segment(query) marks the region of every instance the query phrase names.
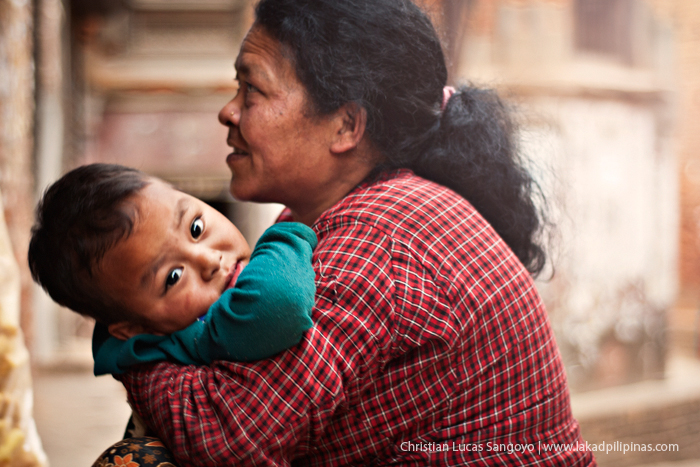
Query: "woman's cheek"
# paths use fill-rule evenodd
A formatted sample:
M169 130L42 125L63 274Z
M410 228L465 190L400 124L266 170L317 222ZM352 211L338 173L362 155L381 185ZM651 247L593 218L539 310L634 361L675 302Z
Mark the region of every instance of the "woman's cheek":
M240 116L238 128L240 135L245 142L249 145L249 141L246 135L248 135L250 131L250 120L246 112Z

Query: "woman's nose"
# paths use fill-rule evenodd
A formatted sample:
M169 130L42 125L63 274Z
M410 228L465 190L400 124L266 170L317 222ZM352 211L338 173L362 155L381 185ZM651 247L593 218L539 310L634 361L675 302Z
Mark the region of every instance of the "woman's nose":
M221 124L225 126L238 126L240 119L240 106L237 101L238 95L237 95L222 108L218 114L218 118Z

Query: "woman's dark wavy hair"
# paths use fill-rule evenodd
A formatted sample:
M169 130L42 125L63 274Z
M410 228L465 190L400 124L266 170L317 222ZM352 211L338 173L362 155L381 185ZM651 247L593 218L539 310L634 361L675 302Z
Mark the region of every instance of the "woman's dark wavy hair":
M97 286L94 273L105 253L119 241L129 235L133 231L135 211L129 208L126 200L149 184L148 176L137 170L119 165L105 164L92 164L79 167L69 172L48 188L37 206L28 253L28 262L33 279L44 288L55 302L106 324L128 319L129 312L116 301L104 294Z
M419 175L453 189L469 201L488 221L533 275L539 274L547 258L538 238L543 224L543 217L535 202L535 196L541 193L520 159L515 142L515 128L508 110L494 91L462 85L441 113L443 91L447 78L447 69L441 43L431 22L424 12L409 0L261 0L256 7L256 24L289 49L299 79L306 88L313 111L318 115L327 115L352 101L367 111L366 133L383 156L382 168L409 168Z

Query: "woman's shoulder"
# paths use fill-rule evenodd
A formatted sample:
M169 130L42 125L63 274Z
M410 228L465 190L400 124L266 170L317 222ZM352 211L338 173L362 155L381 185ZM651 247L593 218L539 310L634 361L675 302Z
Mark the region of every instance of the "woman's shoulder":
M407 170L399 170L381 175L371 182L360 186L322 216L315 226L321 250L327 244L338 244L341 249L368 241L386 247L388 256L411 257L437 275L439 270L445 271L445 277L454 277L457 271L470 270L469 274L484 274L488 264L508 265L516 269L521 268L512 252L496 232L469 202L453 191L443 186L420 177Z
M323 214L315 224L319 235L349 224L363 224L367 228L384 231L387 235L399 241L411 238L439 235L445 230L451 230L457 225L482 229L488 225L469 202L448 188L415 175L411 170L399 169L380 173L370 180L363 182L337 204Z

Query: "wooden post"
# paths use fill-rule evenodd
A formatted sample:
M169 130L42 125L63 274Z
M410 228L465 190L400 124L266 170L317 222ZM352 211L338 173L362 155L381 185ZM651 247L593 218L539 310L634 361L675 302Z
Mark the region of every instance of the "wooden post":
M15 256L20 267L21 289L21 323L27 337L31 341L31 307L32 283L27 264L26 255L33 214L34 186L32 171L34 95L33 30L32 3L28 0L0 0L0 187L3 197L4 213Z

